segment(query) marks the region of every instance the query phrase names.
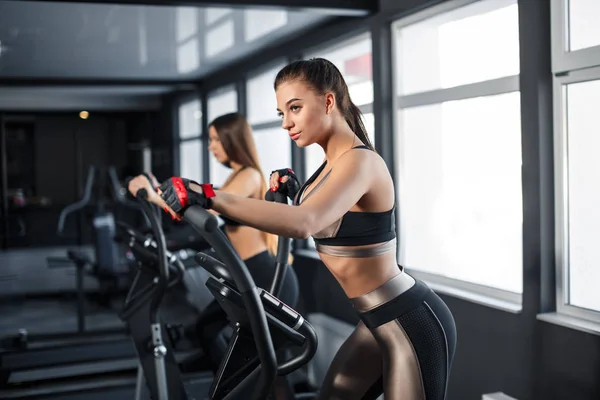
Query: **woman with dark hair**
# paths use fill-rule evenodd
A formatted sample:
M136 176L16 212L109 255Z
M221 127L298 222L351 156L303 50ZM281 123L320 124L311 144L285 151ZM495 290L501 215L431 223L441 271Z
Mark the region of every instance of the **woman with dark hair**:
M456 330L451 312L440 298L422 282L412 277L396 262L395 193L393 182L385 162L373 149L364 126L359 109L351 101L346 84L339 70L329 61L320 58L290 63L278 73L274 86L283 127L298 146L303 147L316 143L325 151L325 161L300 189L291 170L280 170L270 176L271 190L280 190L294 198L294 206L264 202L220 192L214 193L208 184L200 185L176 177L163 184L158 193L149 191L149 200L164 207L175 216L183 209L181 195L187 196L190 204L198 204L261 230L288 237L301 238L313 237L322 261L339 283L360 316L361 321L339 350L330 367L320 390L319 399L376 399L382 392L387 400L444 400L456 344ZM130 184L129 190L135 194L139 188L151 189L141 179ZM184 194L174 192L175 185L185 186Z
M216 118L209 124L209 148L216 160L233 171L218 190L222 192L257 199L263 199L268 187L260 164L250 125L241 113L229 113ZM232 244L240 256L249 266L254 277L253 265L275 264L273 257L277 250L277 236L248 226L224 215L219 215L225 223L225 231ZM268 288L272 275L267 274L263 277L258 277L258 286ZM289 276L295 280L293 272ZM264 270L255 272L265 274ZM294 283L287 281L288 285Z

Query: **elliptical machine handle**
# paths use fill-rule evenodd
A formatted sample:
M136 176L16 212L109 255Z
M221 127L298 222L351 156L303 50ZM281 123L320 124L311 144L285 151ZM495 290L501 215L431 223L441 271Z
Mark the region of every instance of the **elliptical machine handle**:
M152 301L150 307L150 313L151 323L155 324L159 322L158 313L160 304L169 284L169 271L166 252L166 242L162 228L155 213L154 213L151 205L147 202L148 192L144 189L139 189L136 196L140 203L142 210L150 222L157 246L158 260L158 266L160 274L156 289L156 295L152 297Z
M88 172L84 189L84 193L82 198L78 201L65 207L60 213L58 222L57 233L59 236L63 236L64 232L64 227L67 216L73 212L77 211L83 208L90 203L91 199L95 176L96 167L90 165Z
M273 279L268 292L279 298L281 288L285 277L286 265L287 267L290 251L291 239L280 236L278 238L278 246L276 258L276 266ZM283 204L287 204L287 196L279 192L272 192L268 190L265 195L265 200Z
M259 359L261 364L260 373L255 385L252 399L264 399L268 397L277 375L277 363L266 315L254 281L246 266L224 234L218 227L216 217L200 206L190 206L183 211L183 219L187 222L203 236L229 268L229 272L242 297L245 308L248 314L248 318L254 338ZM246 380L250 379L249 375Z

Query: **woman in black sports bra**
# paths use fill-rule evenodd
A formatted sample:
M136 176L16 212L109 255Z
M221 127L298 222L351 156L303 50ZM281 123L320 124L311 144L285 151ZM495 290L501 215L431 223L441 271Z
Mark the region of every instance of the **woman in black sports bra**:
M361 321L337 353L322 384L318 399L350 400L355 399L375 399L383 393L386 400L444 400L456 344L456 330L451 312L441 299L422 282L412 277L397 264L395 222L395 194L393 182L385 162L374 150L368 138L359 110L351 101L346 83L338 69L329 61L321 58L290 63L278 73L274 84L282 126L297 145L303 147L316 143L324 149L325 162L300 189L292 170L280 170L270 176L271 190L283 191L294 198L294 206L262 202L225 193L213 193L209 185L202 185L181 181L191 202L216 211L261 230L293 238L314 237L321 259L337 280L360 316ZM172 182L160 187L160 194L150 193L151 201L164 206L173 214L182 209L182 199L176 194ZM133 194L141 187L149 189L141 183L129 186Z

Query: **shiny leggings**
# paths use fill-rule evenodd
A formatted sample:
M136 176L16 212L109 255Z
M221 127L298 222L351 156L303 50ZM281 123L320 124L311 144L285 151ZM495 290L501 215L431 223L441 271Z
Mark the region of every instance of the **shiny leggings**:
M359 297L350 299L362 320L351 335L339 349L324 379L318 399L325 400L375 399L383 393L386 400L444 400L456 343L456 329L452 315L441 299L422 282L413 278L403 272L373 291Z

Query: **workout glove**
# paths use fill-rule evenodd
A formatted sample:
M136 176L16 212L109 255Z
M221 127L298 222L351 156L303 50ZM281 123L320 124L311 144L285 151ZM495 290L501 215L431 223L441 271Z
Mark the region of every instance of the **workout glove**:
M162 183L160 187L159 187L162 192L161 196L172 210L178 214L189 206L198 205L209 210L212 206L212 198L215 194L211 184L199 184L186 178L172 177L171 178ZM194 183L202 187L203 193L201 194L190 189L190 183Z
M292 200L294 200L300 188L300 185L296 175L291 168L281 169L272 171L271 175L276 172L279 174L279 185L277 191L287 196ZM285 175L289 178L284 183L282 180Z

